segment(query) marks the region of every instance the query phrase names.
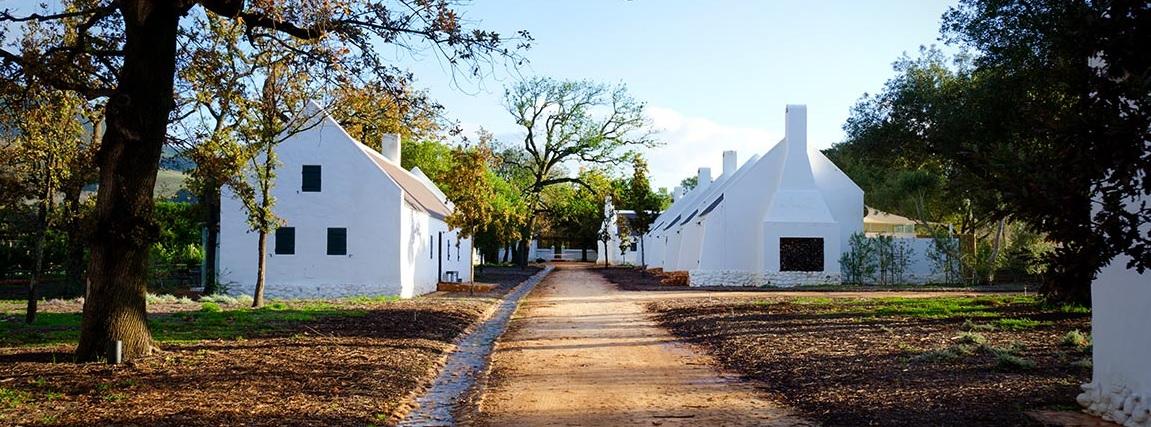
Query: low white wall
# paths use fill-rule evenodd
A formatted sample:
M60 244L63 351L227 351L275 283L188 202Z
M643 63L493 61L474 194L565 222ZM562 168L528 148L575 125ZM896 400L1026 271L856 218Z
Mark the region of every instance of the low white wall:
M1083 386L1083 392L1077 399L1089 412L1128 427L1151 427L1151 274L1140 274L1125 267L1130 258L1118 257L1103 269L1092 286L1093 381Z

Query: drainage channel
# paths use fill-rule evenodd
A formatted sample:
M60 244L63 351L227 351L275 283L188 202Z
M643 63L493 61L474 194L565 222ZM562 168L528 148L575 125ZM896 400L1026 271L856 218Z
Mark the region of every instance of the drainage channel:
M484 372L496 340L504 332L511 317L523 296L530 292L554 267L549 265L520 284L505 296L491 317L459 342L455 351L449 355L446 364L428 391L417 400L417 407L398 425L403 426L439 426L456 424L453 414L457 404L471 388L475 386L477 380Z

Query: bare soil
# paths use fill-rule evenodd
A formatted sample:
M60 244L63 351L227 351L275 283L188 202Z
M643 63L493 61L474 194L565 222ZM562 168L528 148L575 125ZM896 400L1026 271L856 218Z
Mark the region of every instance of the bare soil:
M467 330L492 304L492 299L422 298L408 301L358 304L347 307L355 316L328 316L300 322L285 322L238 339L210 340L188 343L163 343L161 353L120 366L71 363L73 344L0 348L0 425L357 425L394 423L405 411L417 392L431 382L455 339ZM179 313L158 313L175 317Z
M1061 340L1071 330L1089 331L1089 313L1065 313L1031 303L996 304L991 298L979 315L1008 319L1030 319L1040 324L1018 330L997 330L976 332L987 341L981 345L970 343L960 348L967 318L963 315L922 317L911 312L884 312L884 303L869 304L865 298L835 298L828 301L793 299L764 293L757 297L716 295L712 298L685 298L657 301L648 305L660 323L684 340L705 347L722 366L759 382L785 402L825 425L1038 425L1023 412L1043 408L1065 409L1077 407L1074 400L1079 384L1088 381L1092 371L1081 362L1090 358L1090 348L1067 347ZM996 353L1006 351L1035 365L1031 368L1005 364ZM994 318L976 318L975 324L996 324Z
M786 408L773 402L749 384L716 371L709 357L677 342L674 337L648 319L637 293L622 293L597 273L579 264L562 264L529 295L512 321L508 332L501 338L493 355L491 378L481 398L479 412L469 419L476 424L497 426L518 425L810 425Z

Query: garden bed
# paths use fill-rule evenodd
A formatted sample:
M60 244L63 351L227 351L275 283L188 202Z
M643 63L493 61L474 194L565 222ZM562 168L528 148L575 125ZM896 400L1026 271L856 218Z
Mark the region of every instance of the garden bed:
M826 425L1023 425L1036 424L1023 411L1044 408L1076 408L1077 387L1091 376L1089 338L1076 331L1090 331L1088 311L1078 307L1044 307L1032 297L996 295L975 297L892 298L744 298L732 300L701 298L656 302L649 306L658 321L681 338L704 347L725 367L760 381L773 395Z
M23 326L23 312L4 310L0 320L0 424L39 425L346 425L386 424L396 422L416 392L430 383L455 339L484 314L494 300L487 298L432 298L401 301L367 298L327 301L278 302L257 310L225 305L220 312L210 305L196 311L150 307L152 330L164 351L120 366L71 363L79 316L76 310L63 310L64 301L43 314L36 326Z

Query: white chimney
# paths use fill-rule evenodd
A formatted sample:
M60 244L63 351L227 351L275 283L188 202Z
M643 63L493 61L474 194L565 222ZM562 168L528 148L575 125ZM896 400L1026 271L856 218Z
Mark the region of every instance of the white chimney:
M697 188L704 188L708 186L712 181L711 176L711 168L703 167L698 169L698 173Z
M807 150L806 117L806 105L789 105L786 107L785 134L786 152L783 175L780 185L781 188L798 188L805 189L814 188L814 180L810 161Z
M675 186L671 194L672 202L677 201L680 197L680 195L682 188L681 186Z
M736 172L737 168L737 152L733 150L723 151L722 157L723 159L723 167L722 172L723 176L729 177Z
M399 134L384 134L381 143L381 154L383 154L385 158L398 165L401 163L401 138Z

